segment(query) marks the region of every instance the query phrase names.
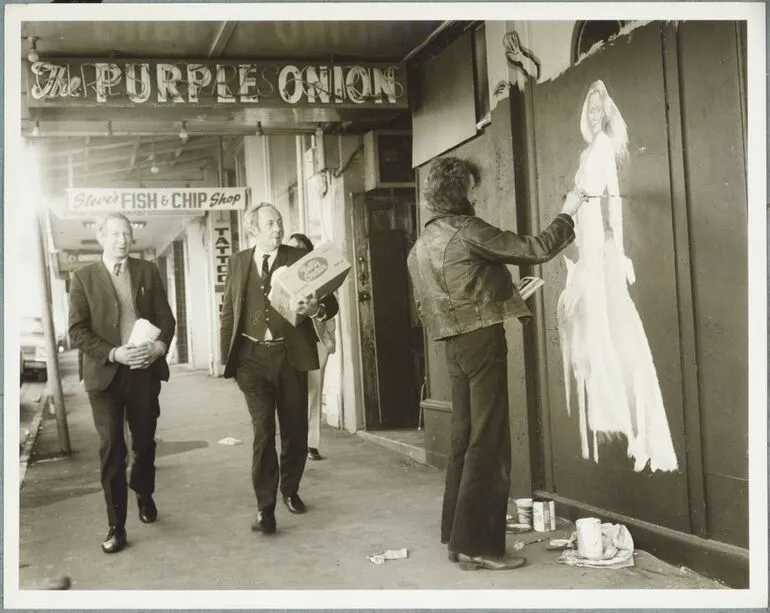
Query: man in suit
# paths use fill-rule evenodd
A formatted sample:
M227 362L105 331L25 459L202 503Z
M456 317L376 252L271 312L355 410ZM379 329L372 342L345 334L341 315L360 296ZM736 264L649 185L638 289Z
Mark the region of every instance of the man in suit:
M295 328L270 305L268 297L272 273L281 266L290 266L307 253L303 250L281 244L284 236L282 216L272 204L262 203L244 213L244 221L248 234L255 239L255 247L241 251L230 258L221 315L221 346L225 379L234 377L245 398L252 422L254 434L252 468L252 480L259 512L251 530L271 535L276 529L275 509L279 482L283 501L291 513L304 513L306 508L298 492L307 457L308 414L307 397L307 372L318 368L317 339L311 319L305 318ZM323 321L332 317L338 312L338 303L332 294L319 300L314 295L299 299L299 313ZM275 446L277 412L281 437L280 467Z
M124 434L124 420L128 423L132 441L133 462L129 487L136 492L140 521L151 524L157 517L157 508L153 499L155 484L155 431L160 410L158 399L162 381L168 381L169 369L164 356L174 335L176 322L169 305L157 267L149 261L127 257L133 239L130 221L120 213L109 213L97 225L97 238L103 249L102 259L78 270L72 275L69 302L69 333L72 345L82 353L82 376L92 409L95 426L100 438L101 481L107 507L109 531L102 544L104 553L114 553L123 549L126 543L125 525L127 512L126 445ZM148 320L161 331L157 340L136 345L127 343L134 324L140 317Z

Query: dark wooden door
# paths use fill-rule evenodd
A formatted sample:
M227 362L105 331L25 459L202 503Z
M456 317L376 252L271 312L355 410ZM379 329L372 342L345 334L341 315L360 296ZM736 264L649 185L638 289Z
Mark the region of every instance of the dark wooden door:
M635 268L636 282L627 288L648 340L666 413L662 418L668 427L678 463L676 471L635 471L626 435L588 431L589 440L598 439L598 450L585 457L581 447L581 414L575 378L563 365L563 344L557 322L558 300L566 284L566 264L561 256L541 268L546 284L543 291L548 405L541 420L549 427L546 442L548 489L564 497L679 530L690 530L682 366L683 342L680 322L685 315L678 294L678 276L689 245L681 243L675 233L677 214L672 197L671 165L661 23L635 30L630 36L596 53L551 82L538 85L534 93L535 140L541 227L546 226L559 210L561 195L572 189L582 150L587 146L580 133L581 107L590 83L602 79L629 128L629 159L619 172L624 247ZM592 344L576 350L595 352ZM589 423L592 409L589 397L587 410ZM565 252L574 260L576 254Z
M422 353L421 333L415 333L406 260L412 240L414 198L410 192L384 195L363 194L358 198L354 222L356 242L356 277L359 305L366 426L368 430L407 428L417 427L419 416L419 383Z
M372 232L369 239L372 274L372 289L374 301L374 316L379 388L380 428L404 428L417 426L418 410L418 400L414 377L410 343L410 329L407 272L406 267L407 243L404 230L380 230Z

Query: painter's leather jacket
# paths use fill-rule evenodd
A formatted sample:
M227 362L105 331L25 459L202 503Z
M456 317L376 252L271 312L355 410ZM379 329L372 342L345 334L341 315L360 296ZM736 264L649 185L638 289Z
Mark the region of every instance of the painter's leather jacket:
M460 215L437 215L426 222L423 232L410 252L407 263L414 288L418 311L432 339L440 340L492 325L513 317L529 318L533 315L516 289L506 264L519 265L543 263L553 258L574 240L574 221L567 214L560 214L539 236L521 236L513 232L499 229L474 216Z

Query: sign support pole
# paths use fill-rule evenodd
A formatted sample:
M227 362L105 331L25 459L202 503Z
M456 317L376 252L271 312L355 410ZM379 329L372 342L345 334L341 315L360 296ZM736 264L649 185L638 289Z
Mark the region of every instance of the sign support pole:
M48 259L46 255L46 251L43 217L42 213L37 215L36 226L38 242L38 261L41 277L41 295L43 299L42 316L47 355L48 389L53 397L60 451L66 455L71 455L71 447L59 366L58 352L55 340L52 311L52 297Z

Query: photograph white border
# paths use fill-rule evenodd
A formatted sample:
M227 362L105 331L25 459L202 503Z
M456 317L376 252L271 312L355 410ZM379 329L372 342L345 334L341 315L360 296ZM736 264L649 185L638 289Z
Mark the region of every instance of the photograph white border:
M207 20L291 20L301 13L304 20L390 20L395 15L408 15L409 20L435 19L478 20L542 20L589 19L676 20L747 19L748 94L749 340L749 446L751 588L747 590L579 590L389 591L137 591L123 592L74 590L51 592L18 589L19 524L18 399L18 337L7 332L14 329L20 313L14 290L24 283L11 264L19 249L17 227L18 216L12 203L24 201L23 173L16 171L23 140L20 133L21 21L96 21L137 20L135 4L42 4L5 6L5 201L4 246L5 404L4 419L5 438L4 479L4 605L13 608L87 609L262 608L284 609L351 608L564 608L697 608L766 606L767 602L767 367L766 140L765 7L763 3L696 2L680 3L532 3L443 3L181 4L141 4L142 20L192 21Z

